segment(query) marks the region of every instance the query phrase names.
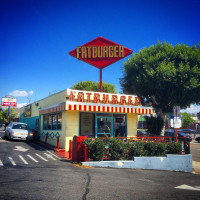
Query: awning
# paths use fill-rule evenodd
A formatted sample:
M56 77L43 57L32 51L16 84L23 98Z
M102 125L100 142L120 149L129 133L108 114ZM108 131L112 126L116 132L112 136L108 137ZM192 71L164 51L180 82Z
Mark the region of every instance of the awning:
M60 103L62 104L58 104L47 107L40 109L39 110L39 115L42 115L50 113L62 111L66 110L66 103Z
M152 107L134 106L115 105L111 104L101 104L89 103L85 103L68 101L66 103L66 110L79 111L96 112L107 112L114 113L127 113L144 114L152 114Z

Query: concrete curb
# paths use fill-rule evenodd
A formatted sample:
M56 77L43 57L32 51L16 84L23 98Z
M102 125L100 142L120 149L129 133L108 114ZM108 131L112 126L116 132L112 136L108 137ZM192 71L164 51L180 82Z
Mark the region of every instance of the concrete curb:
M192 156L191 154L181 155L177 155L167 154L166 156L160 157L135 157L134 156L133 161L122 161L124 160L118 161L98 161L82 162L83 165L94 167L104 167L119 168L123 168L142 169L151 169L158 170L177 171L181 171L188 172L192 173Z

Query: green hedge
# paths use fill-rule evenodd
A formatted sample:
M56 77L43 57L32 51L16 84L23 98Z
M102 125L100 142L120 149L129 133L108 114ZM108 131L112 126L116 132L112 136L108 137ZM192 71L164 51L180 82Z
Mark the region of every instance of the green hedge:
M86 139L83 143L87 145L87 157L96 161L100 161L103 160L104 155L110 160L132 160L134 156L163 156L166 154L181 154L181 144L177 142L171 142L166 144L162 143L147 142L145 143L142 141L136 141L132 142L130 141L126 143L125 143L120 139L114 137L112 138L107 138L106 140L98 139L100 138L94 139Z

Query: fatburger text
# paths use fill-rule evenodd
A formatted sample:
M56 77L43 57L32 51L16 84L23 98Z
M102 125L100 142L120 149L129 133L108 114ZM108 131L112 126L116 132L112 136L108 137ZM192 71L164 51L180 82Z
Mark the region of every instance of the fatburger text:
M95 103L112 104L127 105L131 106L132 105L139 106L141 105L140 100L140 98L135 96L124 95L106 94L90 92L83 92L79 91L77 92L73 91L69 91L68 94L70 94L66 97L71 101L83 102L90 103Z
M123 58L124 56L124 46L122 45L112 45L108 46L85 46L77 47L76 52L77 50L77 58L112 58L119 57Z

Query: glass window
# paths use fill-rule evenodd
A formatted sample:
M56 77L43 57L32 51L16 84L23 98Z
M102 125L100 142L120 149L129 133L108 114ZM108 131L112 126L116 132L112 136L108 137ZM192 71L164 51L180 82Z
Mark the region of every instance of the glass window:
M124 114L113 114L114 121L113 126L113 130L114 134L117 138L117 136L123 137L127 137L127 130L126 123L127 125L126 119L126 115Z
M62 113L58 113L57 116L57 130L61 130L62 128Z
M43 118L43 129L46 130L47 128L47 115L44 115Z
M44 115L43 118L43 129L46 130L61 130L62 128L62 113L53 113L55 114Z
M56 130L57 126L57 116L58 115L54 114L52 116L52 130Z
M108 136L112 136L112 117L105 117L101 116L103 117L97 117L97 135L99 134L103 135L102 134L104 135L107 134Z
M51 130L52 120L52 116L50 115L48 115L47 128L49 130Z
M81 112L80 115L80 136L96 137L95 136L95 115L96 114L92 113Z

